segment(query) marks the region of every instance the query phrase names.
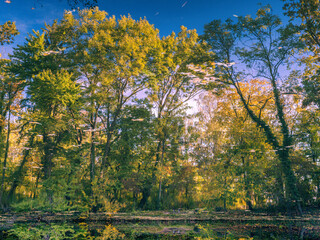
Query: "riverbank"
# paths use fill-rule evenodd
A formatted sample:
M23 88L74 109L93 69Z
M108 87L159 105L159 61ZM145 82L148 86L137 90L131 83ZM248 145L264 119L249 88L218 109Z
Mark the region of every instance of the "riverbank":
M197 210L182 210L160 211L143 211L129 212L107 213L102 212L94 213L83 213L74 211L68 212L59 212L53 213L40 211L24 212L21 213L17 212L6 213L0 215L0 224L9 223L41 222L80 221L98 221L121 222L146 222L151 221L164 222L168 221L169 222L204 222L208 221L227 222L253 222L257 221L270 222L278 221L279 222L309 222L320 223L320 211L310 211L302 216L289 216L279 213L257 212L236 210L234 211L204 211L196 209Z
M288 216L276 213L244 211L207 211L199 209L193 210L150 211L144 211L116 213L93 213L65 212L53 213L37 211L20 213L8 213L0 215L0 231L5 232L12 231L12 229L19 229L19 231L35 231L49 232L57 228L51 226L63 225L67 228L77 231L85 226L86 230L90 236L99 236L104 232L113 231L117 231L125 236L131 236L134 234L137 238L131 239L144 239L144 236L172 236L170 239L192 239L196 236L212 239L210 236L221 237L221 240L230 235L235 237L231 239L250 239L251 236L257 236L253 239L268 239L272 236L288 236L288 239L320 239L320 216L319 211L309 211L302 216ZM109 230L105 230L106 226Z

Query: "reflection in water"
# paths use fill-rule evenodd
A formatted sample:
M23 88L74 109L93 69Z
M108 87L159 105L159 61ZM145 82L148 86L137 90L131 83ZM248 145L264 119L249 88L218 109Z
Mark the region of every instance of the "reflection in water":
M15 225L14 228L8 231L8 239L35 240L45 239L46 240L52 239L56 240L69 239L93 239L86 225L81 223L77 225L72 225L64 223L65 224L23 224Z
M115 227L111 225L107 225L103 231L102 230L102 234L100 238L101 239L105 240L114 239L123 239L125 238L125 234L119 232Z
M49 240L57 240L72 239L70 240L93 239L109 240L116 239L179 239L195 239L199 240L226 239L230 240L235 239L320 239L315 235L305 235L306 229L302 227L292 226L270 225L263 225L259 224L253 225L244 224L240 225L230 224L228 227L227 224L210 224L178 225L170 226L159 223L155 224L121 224L114 226L110 224L104 225L97 223L56 224L17 224L10 230L1 232L0 239L17 240L38 240L42 239Z
M7 233L6 239L33 240L38 240L42 239L49 240L57 240L72 239L76 240L81 239L99 239L103 240L120 239L124 239L125 235L117 230L114 226L110 225L106 225L103 229L98 228L96 229L89 228L89 225L86 223L70 224L63 223L65 224L36 224L32 225L24 224L15 225L13 229L9 230Z

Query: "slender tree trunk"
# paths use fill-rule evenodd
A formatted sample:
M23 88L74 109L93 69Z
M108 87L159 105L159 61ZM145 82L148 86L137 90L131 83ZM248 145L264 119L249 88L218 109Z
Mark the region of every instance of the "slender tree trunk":
M277 190L278 206L280 206L280 208L282 208L286 206L285 200L284 189L284 185L282 175L282 171L277 171L276 176L276 186L275 186Z
M226 201L226 189L224 195L223 200L224 210L225 212L227 208L226 204L227 206ZM227 187L227 178L225 174L224 179L224 189L228 188Z
M94 141L95 137L95 133L93 132L91 132L91 147L90 151L91 149L90 156L90 175L91 187L94 180L95 176L95 160L96 156L95 151L95 145Z
M91 130L91 139L90 156L90 177L91 189L92 191L92 186L95 176L95 161L96 157L95 140L95 132L94 132L96 127L97 115L98 107L95 107L95 112L90 115L90 120ZM90 104L94 105L94 103L92 103Z
M10 145L10 134L11 128L10 130L11 110L9 105L8 114L7 131L7 135L5 151L3 166L2 177L1 181L0 198L0 204L2 205L2 209L4 206L3 200L4 188L5 174L7 166L7 162L9 149ZM9 100L10 98L10 92L9 94Z
M145 209L145 207L147 203L149 196L150 198L152 185L150 180L154 178L152 177L153 178L149 179L145 182L144 183L142 191L142 198L139 203L138 206L139 209Z
M160 175L159 185L158 198L157 209L160 210L161 208L161 198L162 184L162 178Z
M44 178L45 181L49 179L51 176L53 165L53 153L52 149L53 145L47 134L48 133L43 132L44 152L42 159L43 168ZM52 211L53 197L53 189L51 188L46 187L45 189Z
M160 139L156 150L156 155L155 153L156 159L155 164L152 170L152 174L151 178L146 180L144 184L144 186L142 190L142 198L139 203L138 207L141 209L144 209L146 204L147 204L147 201L151 194L151 191L153 184L156 184L156 173L157 167L160 162L160 158L161 142ZM158 194L157 204L158 205L159 196ZM159 206L155 206L157 207Z
M319 179L318 181L317 188L316 197L316 201L320 200L319 199L319 195L320 185Z
M100 171L100 173L104 174L103 173L104 169L106 169L106 165L108 164L108 159L110 154L111 144L111 140L112 134L110 130L109 130L107 134L107 140L105 144L104 151L104 153L101 166Z
M36 183L35 184L35 188L33 194L33 199L37 198L36 197L36 194L37 190L40 177L41 171L39 170L37 174Z
M253 209L251 199L251 194L250 183L248 177L248 171L247 173L249 166L249 161L245 161L245 159L242 155L242 161L244 168L244 173L243 171L244 177L244 183L245 197L245 201L248 209L251 210Z
M24 151L24 155L19 167L18 168L12 175L13 181L10 188L7 199L8 199L8 202L11 202L13 199L14 194L16 189L18 186L23 175L24 166L28 159L30 152L30 150L29 149ZM29 147L32 147L33 145L34 137L32 136L29 142Z
M50 148L49 146L45 146L45 150L44 151L45 153L42 159L43 168L44 176L44 180L46 180L50 178L52 170L53 165L51 151L49 150Z
M115 130L118 118L120 117L121 110L124 103L123 100L123 95L121 95L119 102L119 104L115 112L114 113L112 122L110 122L110 116L108 116L107 121L107 125L106 129L107 133L107 141L105 145L104 151L104 155L102 160L102 164L100 170L100 171L103 175L103 171L106 167L106 165L109 164L109 166L111 166L110 163L108 163L108 158L109 158L111 147L112 142L111 139Z
M186 203L185 207L188 209L190 207L189 196L189 185L187 181L185 188L185 193Z
M161 201L162 185L162 174L160 174L159 185L158 197L158 201L157 208L158 210L161 209ZM164 156L165 146L165 140L164 138L162 142L161 155L160 162L159 166L160 164L160 168L162 171L163 163Z

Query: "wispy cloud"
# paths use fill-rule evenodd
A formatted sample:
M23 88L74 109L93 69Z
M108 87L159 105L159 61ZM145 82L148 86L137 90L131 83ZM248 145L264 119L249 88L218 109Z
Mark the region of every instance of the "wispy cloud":
M181 8L185 7L188 2L189 1L185 1L182 5L181 7L183 7Z

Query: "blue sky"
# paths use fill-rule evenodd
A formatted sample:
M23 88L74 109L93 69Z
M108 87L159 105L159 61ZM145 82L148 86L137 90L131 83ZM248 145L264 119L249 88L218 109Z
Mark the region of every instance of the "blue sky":
M135 19L146 17L149 22L155 25L160 31L160 35L168 35L173 31L178 32L182 24L190 29L197 29L197 33L202 33L204 24L208 23L214 19L224 19L238 15L253 15L259 7L258 3L264 5L271 4L275 13L281 15L283 2L280 0L220 0L98 0L98 4L99 8L117 17L130 14ZM54 19L59 19L62 17L64 10L70 8L67 3L67 0L0 0L0 25L9 20L15 21L18 28L21 34L16 39L16 44L22 44L28 32L32 32L32 29L39 30L44 26L44 22L51 24ZM11 47L9 46L2 49L1 53L11 52Z

